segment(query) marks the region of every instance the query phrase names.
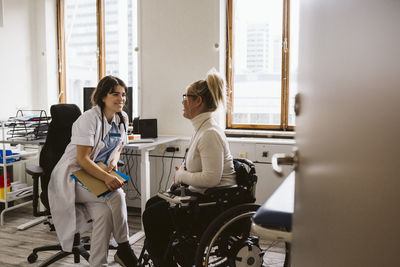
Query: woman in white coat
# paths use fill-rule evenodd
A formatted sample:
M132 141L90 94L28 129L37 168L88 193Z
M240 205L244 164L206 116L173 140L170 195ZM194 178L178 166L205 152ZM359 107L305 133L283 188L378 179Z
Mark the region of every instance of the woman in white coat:
M71 141L68 145L62 157L53 170L49 184L48 193L51 212L56 231L62 247L64 251L71 251L75 233L87 231L88 227L88 220L92 220L92 228L90 255L90 266L102 266L107 265L108 248L110 239L112 233L118 244L118 249L115 255L115 260L123 266L136 266L137 260L129 244L129 236L127 218L127 209L125 199L125 194L121 188L123 184L116 177L112 175L111 170L116 168L123 145L127 143L127 125L128 119L127 115L122 109L126 101L127 88L123 81L116 77L109 75L100 80L92 96L93 108L83 113L72 126L72 132ZM82 168L105 183L112 193L104 197L97 197L73 179L71 173ZM108 167L107 171L102 170L96 163L100 161L104 162Z

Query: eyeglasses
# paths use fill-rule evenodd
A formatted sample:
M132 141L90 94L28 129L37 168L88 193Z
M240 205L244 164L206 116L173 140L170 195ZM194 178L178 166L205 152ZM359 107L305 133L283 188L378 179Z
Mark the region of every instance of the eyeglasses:
M197 95L189 94L183 94L182 97L183 97L183 101L187 100L188 97L197 97Z

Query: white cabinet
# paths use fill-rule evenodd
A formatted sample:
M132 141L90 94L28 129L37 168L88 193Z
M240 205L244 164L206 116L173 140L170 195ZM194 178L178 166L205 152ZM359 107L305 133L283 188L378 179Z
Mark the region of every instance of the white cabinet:
M281 153L290 154L295 144L294 139L268 139L246 138L228 138L230 146L231 152L234 158L241 157L245 157L254 162L256 166L256 174L258 178L256 189L256 204L263 204L269 197L279 186L287 175L292 171L293 167L291 166L282 166L283 170L283 176L279 177L273 172L271 160L274 154Z

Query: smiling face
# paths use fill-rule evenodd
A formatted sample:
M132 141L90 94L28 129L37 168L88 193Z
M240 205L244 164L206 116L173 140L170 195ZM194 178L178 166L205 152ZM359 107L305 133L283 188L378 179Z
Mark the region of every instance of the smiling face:
M107 94L102 100L103 101L105 105L104 109L105 113L112 113L121 112L123 107L124 107L126 100L126 95L125 88L120 85L115 85L114 90Z

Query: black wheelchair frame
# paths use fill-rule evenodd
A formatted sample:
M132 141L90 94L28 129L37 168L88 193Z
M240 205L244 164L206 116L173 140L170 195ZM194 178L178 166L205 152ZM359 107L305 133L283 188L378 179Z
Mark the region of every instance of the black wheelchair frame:
M196 229L189 227L183 227L176 223L175 230L171 236L169 244L165 254L170 253L174 256L175 262L181 266L238 266L262 266L265 252L259 244L259 239L251 234L251 219L260 206L255 203L255 192L257 180L255 166L250 160L244 159L234 159L234 164L237 175L237 184L235 185L207 189L201 197L193 196L188 200L177 203L176 201L170 202L170 206L169 210L173 219L180 214L189 212L191 215L196 214L196 210L202 207L208 206L216 208L218 216L210 220L202 227L195 227ZM144 245L139 258L139 262L138 266L153 266L149 255L146 249L147 243L145 239ZM276 243L267 245L269 250ZM279 259L283 266L284 259Z

